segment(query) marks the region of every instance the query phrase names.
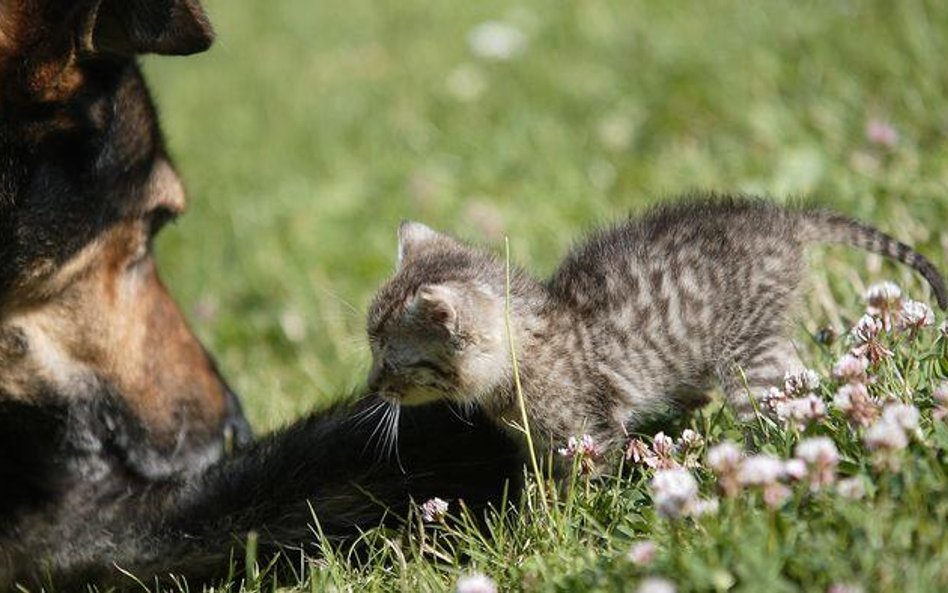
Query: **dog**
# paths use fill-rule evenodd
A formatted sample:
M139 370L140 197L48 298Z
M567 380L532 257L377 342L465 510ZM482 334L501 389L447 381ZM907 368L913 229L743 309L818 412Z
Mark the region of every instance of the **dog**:
M448 409L435 407L405 414L399 464L367 448L373 427L355 421L375 400L319 413L255 443L237 399L162 284L151 249L154 236L187 207L186 191L166 150L148 89L135 60L139 54L189 55L210 48L213 31L199 0L3 0L0 4L0 485L0 591L17 583L72 588L88 583L132 584L121 574L130 572L145 580L170 573L211 581L226 575L230 558L251 530L260 533L262 554L275 554L283 546L312 542L312 512L333 542L354 540L362 530L404 514L410 501L431 497L462 498L475 509L500 501L508 484L516 484L522 467L515 447L477 416L462 424Z

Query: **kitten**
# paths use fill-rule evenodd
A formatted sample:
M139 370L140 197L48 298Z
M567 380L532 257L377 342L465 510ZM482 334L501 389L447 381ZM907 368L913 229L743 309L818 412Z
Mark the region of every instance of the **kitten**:
M597 232L573 249L548 281L539 282L520 269L511 270L510 310L512 331L528 417L541 448L564 444L570 436L589 434L605 449L617 447L644 416L672 404L689 408L700 404L716 379L730 402L741 413L752 411L750 397L758 397L770 387L782 384L785 372L804 368L787 334L788 317L795 304L804 266L803 247L810 242L844 243L894 258L918 270L932 286L941 308L948 306L945 282L931 263L909 247L864 224L835 213L813 209L791 209L752 199L710 197L659 207L643 217ZM504 318L506 269L503 260L411 221L399 227L398 273L377 293L368 315L368 333L374 360L368 386L389 401L413 406L442 398L479 405L502 428L520 420Z

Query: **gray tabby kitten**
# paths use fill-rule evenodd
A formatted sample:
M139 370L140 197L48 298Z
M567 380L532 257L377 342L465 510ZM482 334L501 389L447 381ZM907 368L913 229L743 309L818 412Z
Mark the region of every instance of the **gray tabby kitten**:
M590 434L602 448L615 448L643 416L672 404L691 408L703 402L707 391L716 379L737 411L750 411L750 399L783 382L785 372L804 368L787 334L788 314L793 310L804 267L803 248L811 242L844 243L893 258L918 270L931 285L941 308L948 306L945 282L933 265L914 250L871 227L841 215L818 209L791 209L752 199L711 197L660 207L641 218L599 231L573 249L548 281L540 282L519 269L511 270L511 320L527 412L533 432L544 449L565 443L569 437ZM400 227L398 273L377 293L368 315L368 333L374 359L368 386L393 403L416 405L442 398L478 405L503 428L520 421L504 319L505 262L485 251L459 242L418 223L405 222Z

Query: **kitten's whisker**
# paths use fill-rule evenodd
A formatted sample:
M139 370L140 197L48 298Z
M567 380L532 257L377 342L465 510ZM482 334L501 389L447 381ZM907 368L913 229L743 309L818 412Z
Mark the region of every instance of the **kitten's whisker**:
M398 442L399 436L400 420L401 406L396 403L396 414L394 424L394 447L395 459L400 471L403 475L408 473L407 472L401 462Z
M350 420L358 427L362 425L378 413L381 409L385 407L384 399L355 414Z
M447 406L449 410L452 414L454 416L463 423L469 426L474 426L473 422L468 418L465 417L465 411L463 407L459 409L455 407L454 402L448 401ZM459 404L463 406L465 404ZM469 410L473 412L473 409Z
M380 438L383 433L388 417L391 412L391 408L389 406L367 440L364 450L372 443L375 441L377 434ZM376 441L377 445L381 445L381 441Z

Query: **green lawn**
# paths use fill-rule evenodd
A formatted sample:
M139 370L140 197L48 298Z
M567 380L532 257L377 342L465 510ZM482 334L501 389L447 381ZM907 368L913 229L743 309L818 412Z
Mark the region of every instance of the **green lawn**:
M514 259L539 273L550 270L581 231L662 199L698 188L758 193L780 201L804 196L834 206L916 245L945 271L948 267L948 30L948 4L934 1L666 2L585 0L573 2L468 2L332 0L205 0L219 37L210 53L186 59L148 58L145 63L169 142L192 196L191 212L158 241L163 275L245 402L251 420L260 433L277 427L361 384L367 364L362 310L394 264L397 222L408 217L499 248L508 234ZM641 571L622 560L631 539L654 536L661 549L654 570L678 582L679 590L822 590L839 579L886 591L947 589L945 449L937 441L911 449L919 473L856 504L800 494L779 514L766 513L759 502L725 503L717 515L673 529L651 512L644 475L572 496L575 505L514 520L486 541L472 541L472 533L444 534L439 543L457 548L445 557L467 556L509 590L634 590ZM825 371L844 346L827 353L806 339L809 332L859 318L864 286L879 279L894 279L915 298L928 301L928 290L907 271L850 249L813 250L813 271L798 333L814 367ZM320 591L329 580L345 591L449 589L462 568L417 550L422 538L413 538L375 568L356 571L333 563L302 585ZM525 36L523 50L505 61L484 60L471 50L468 33L485 21L504 21ZM903 367L879 371L886 380L905 370L904 384L926 397L946 369L917 364L931 338L899 359ZM858 435L833 432L845 425L838 419L813 431L831 433L846 458L846 472L870 472ZM712 439L738 427L707 413L695 426ZM778 439L776 452L789 453L796 437L761 427L754 437ZM893 143L866 133L873 126L898 133ZM701 473L702 490L711 492L711 478ZM925 412L926 435L938 433Z

